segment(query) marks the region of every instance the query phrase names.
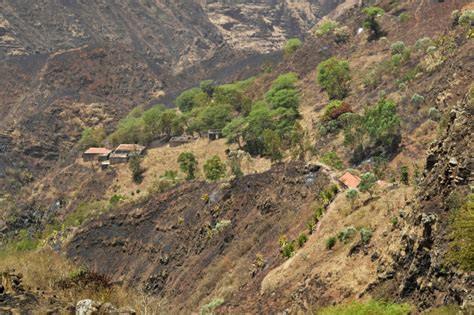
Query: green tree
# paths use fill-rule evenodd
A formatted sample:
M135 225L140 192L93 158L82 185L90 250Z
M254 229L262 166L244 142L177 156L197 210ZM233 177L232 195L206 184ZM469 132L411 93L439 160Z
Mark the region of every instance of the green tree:
M160 118L163 113L165 109L164 105L159 104L161 105L158 105L154 106L143 113L142 117L147 131L152 137L156 137L160 135L161 130L159 124Z
M205 80L200 82L200 89L204 92L210 97L212 97L214 92L215 87L214 85L214 81L212 80Z
M354 189L349 189L346 193L346 199L350 202L352 211L354 209L354 205L356 200L358 196L358 191Z
M193 117L190 123L190 131L195 132L201 133L206 131L210 129L223 129L232 119L232 106L225 104L217 104L204 107L197 108L191 113Z
M272 162L277 161L281 161L281 160L283 156L281 150L281 139L279 135L274 131L270 129L266 129L263 131L264 153L264 154L268 156L271 160Z
M195 174L197 169L198 163L196 158L194 154L190 152L184 152L180 154L178 158L178 162L180 166L181 171L182 171L187 174L186 175L186 180L191 180L195 179Z
M146 144L150 141L148 133L145 130L145 124L142 117L137 118L133 117L128 117L120 121L116 129L109 137L109 139L112 143L115 146L121 143L137 143Z
M292 38L291 40L290 38L284 46L284 51L286 56L292 55L295 51L303 45L303 43L300 39L296 38Z
M225 105L230 105L234 110L243 114L248 114L251 108L251 99L246 96L243 92L242 88L237 84L230 84L226 85L222 85L215 88L213 100L218 104Z
M403 184L408 185L409 183L409 171L408 166L404 165L401 168L400 173L401 171L400 180Z
M372 38L377 38L381 36L382 32L380 24L377 22L376 18L379 16L384 14L384 10L381 8L371 6L373 7L368 7L363 9L362 11L366 16L366 17L363 23L364 28L368 30L372 33Z
M280 89L282 90L275 91L266 95L266 100L271 107L274 108L282 107L285 108L292 108L297 109L299 104L299 99L298 92L294 89Z
M196 97L200 94L204 93L203 92L200 88L194 88L184 92L179 96L176 98L175 103L182 112L186 112L190 111L199 104L196 101Z
M106 136L104 128L100 127L96 127L98 128L87 128L83 130L81 138L79 142L80 147L84 149L101 146L101 145L104 140Z
M343 99L348 95L350 87L350 81L351 79L349 63L344 60L340 60L333 56L332 58L320 63L317 68L317 80L321 86L325 89L331 99Z
M160 132L164 134L168 139L172 136L182 134L184 131L184 125L183 118L175 109L169 109L162 112L157 123L157 127Z
M272 112L265 103L256 103L246 119L245 128L243 134L243 139L245 142L245 150L251 154L264 154L264 146L262 134L265 129L274 129L275 125Z
M295 122L292 129L290 134L290 138L291 154L294 159L303 160L305 159L307 153L310 149L311 145L308 130L304 129L299 122Z
M359 185L359 190L362 192L369 192L369 193L372 197L373 189L377 181L377 179L375 175L369 172L365 173L361 176L361 181Z
M204 163L203 168L203 169L206 179L213 181L215 181L224 177L226 172L226 167L225 163L223 163L219 156L215 155Z
M376 105L365 109L363 115L353 114L344 114L342 120L344 127L344 138L345 144L352 148L353 152L352 163L359 163L373 154L383 157L387 157L397 150L401 140L400 125L400 118L397 112L395 102L381 98Z
M142 159L138 156L132 156L129 160L129 169L131 170L132 174L132 178L136 183L140 183L143 179L143 174L145 171L141 163L142 163Z
M235 118L225 126L223 130L223 134L226 138L228 143L230 144L234 143L238 144L240 150L242 147L242 139L243 133L245 129L246 124L246 120L242 117L240 116Z

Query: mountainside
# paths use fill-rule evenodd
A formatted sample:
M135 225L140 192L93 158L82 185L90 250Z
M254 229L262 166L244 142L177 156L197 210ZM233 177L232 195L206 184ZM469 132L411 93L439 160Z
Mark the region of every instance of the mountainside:
M226 82L238 76L249 76L258 73L263 62L279 60L281 46L290 36L302 37L321 17L335 7L337 3L314 1L303 1L296 4L283 1L241 1L237 4L220 2L188 0L184 1L89 1L12 1L2 0L0 5L0 83L4 87L1 92L0 126L0 187L11 190L23 186L57 161L68 159L70 150L84 128L102 126L109 130L134 107L155 104L163 101L170 105L177 92L207 78ZM222 19L233 21L223 25ZM243 24L250 30L242 31Z
M103 3L91 9L84 2L64 1L53 4L104 18L109 9L124 17L160 16L171 29L159 35L161 42L150 44L151 55L170 36L178 36L171 25L182 24L185 39L203 37L208 46L175 47L157 64L143 54L144 37L130 36L141 30L125 28L125 24L107 24L107 33L120 35L116 42L102 39L83 45L80 38L72 39L58 31L55 36L69 38L61 44L55 39L46 45L34 42L40 53L30 55L26 49L0 60L0 79L6 82L0 96L8 105L0 113L7 127L0 131L0 166L10 165L7 184L20 188L16 194L0 196L0 233L0 290L0 311L35 310L54 313L79 309L78 301L107 314L117 307L125 314L171 314L471 314L474 310L474 154L474 55L474 2L469 0L437 1L346 1L334 10L335 1L225 1L204 0L195 2L141 1L136 5ZM142 124L126 132L149 136L146 114L154 114L152 124L173 113L182 124L173 140L159 132L151 141L131 138L148 145L146 155L102 169L96 162L83 160L76 141L86 126L104 126L108 135L120 131L115 122L128 115ZM148 108L160 100L170 101L177 92L209 77L218 83L185 92L196 94L176 111L151 107L151 111L127 114L139 104ZM225 132L214 141L200 135L222 120ZM302 43L282 56L279 50L288 37L305 37ZM253 79L221 85L220 83L258 73ZM90 39L96 31L93 24L84 28ZM45 50L59 46L68 48L57 53ZM42 174L33 178L29 171L35 169ZM111 147L111 136L101 143ZM9 3L4 12L13 12ZM196 58L189 66L186 58Z

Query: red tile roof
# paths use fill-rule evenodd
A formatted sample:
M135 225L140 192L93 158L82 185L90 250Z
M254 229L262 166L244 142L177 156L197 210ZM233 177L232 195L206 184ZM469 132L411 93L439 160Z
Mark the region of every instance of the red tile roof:
M339 179L342 183L348 187L353 189L358 187L361 181L361 179L357 176L354 175L349 172L345 172Z
M143 151L145 148L146 147L136 144L120 144L116 149L116 151L128 151L132 152L135 151L135 152L139 151Z
M92 147L90 148L84 152L85 154L102 155L106 155L110 153L112 151L106 148L102 148Z

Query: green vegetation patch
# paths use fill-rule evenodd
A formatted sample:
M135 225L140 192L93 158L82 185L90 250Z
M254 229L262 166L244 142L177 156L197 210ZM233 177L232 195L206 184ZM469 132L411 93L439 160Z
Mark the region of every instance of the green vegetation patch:
M318 315L368 315L366 314L375 315L409 315L413 307L408 304L400 304L388 303L376 301L369 301L367 302L354 302L349 304L343 305L338 305L322 309L317 312Z

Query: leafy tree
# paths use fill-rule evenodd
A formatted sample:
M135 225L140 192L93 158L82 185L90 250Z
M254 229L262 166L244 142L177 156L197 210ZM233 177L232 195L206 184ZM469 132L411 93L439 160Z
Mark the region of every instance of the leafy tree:
M372 32L372 36L376 38L377 38L381 36L382 32L380 24L376 21L377 16L382 15L384 14L384 10L381 8L371 6L373 7L368 7L363 9L362 11L366 16L366 17L363 23L364 28Z
M157 123L158 129L161 133L165 134L168 139L173 135L177 135L184 132L184 128L183 117L179 115L177 111L172 109L169 109L162 112Z
M160 118L163 113L165 109L164 105L156 105L149 109L143 113L143 119L147 132L151 134L152 138L153 137L159 136L161 132L159 124Z
M263 154L264 148L263 140L262 136L265 129L274 129L275 125L272 112L265 103L256 103L246 119L246 125L243 134L243 139L245 142L245 150L252 154Z
M241 87L237 84L229 84L227 85L222 85L216 88L214 94L214 101L218 104L226 105L230 105L233 109L244 114L248 114L251 108L251 99L246 96L245 95Z
M290 136L290 143L292 156L294 159L305 160L306 154L310 149L311 145L309 137L309 132L303 128L299 122L295 122L291 131Z
M408 185L409 183L409 171L408 166L404 165L401 168L401 175L400 180L403 184Z
M240 116L235 118L225 126L223 130L223 134L226 138L229 144L233 143L237 143L240 149L241 147L242 149L242 137L245 130L246 121L247 120Z
M137 143L146 144L150 140L148 135L145 130L145 124L142 117L137 118L133 117L128 117L120 121L116 129L109 137L110 140L114 146L115 146L121 143Z
M200 89L204 92L210 97L212 97L214 92L215 87L214 85L214 81L212 80L205 80L200 82Z
M98 128L87 128L83 130L81 138L79 142L80 147L84 149L92 147L97 147L101 145L104 140L106 136L104 128L100 127L96 127Z
M394 102L386 99L380 99L376 105L365 109L363 115L353 114L344 114L342 121L344 127L345 144L349 146L353 149L353 153L352 162L359 163L372 154L385 157L396 151L401 140L400 127L400 118L396 110L396 106Z
M195 179L195 175L197 168L198 163L193 153L189 152L184 152L180 154L178 158L178 162L180 166L181 171L182 171L187 174L186 175L186 180L191 180Z
M206 161L203 167L204 172L206 179L213 181L215 181L224 177L226 172L226 166L221 160L219 156L216 155Z
M341 170L344 169L344 163L341 159L337 154L336 152L332 151L331 151L322 155L321 160L320 158L321 162L337 170Z
M266 100L271 107L274 108L282 107L287 108L294 108L294 109L298 108L299 103L299 99L298 92L294 89L282 89L266 95Z
M270 158L272 162L277 161L281 161L281 160L283 156L281 150L281 139L279 135L274 131L270 129L265 129L263 133L264 150L265 156L266 154Z
M373 192L373 188L377 181L377 179L375 175L369 172L367 172L361 176L361 181L359 185L359 190L362 192L369 192L371 196Z
M204 107L196 108L191 114L195 118L191 118L190 131L202 133L210 129L223 129L232 119L232 106L225 104L217 104Z
M303 43L300 39L296 38L292 38L291 40L290 38L284 46L284 51L286 56L292 55L295 51L303 45Z
M143 180L143 174L145 171L141 164L142 163L142 159L138 156L132 156L129 160L129 167L132 173L132 177L134 181L134 182L139 183Z
M358 191L354 189L349 189L346 193L346 199L350 202L352 211L354 208L355 200L357 199L358 195Z
M231 150L227 154L231 170L232 175L233 175L237 178L241 177L244 175L242 171L242 162L244 159L248 159L250 158L249 154L241 150Z
M317 79L319 83L326 91L331 99L343 99L348 95L350 86L350 81L351 79L349 63L346 61L337 59L336 57L332 57L332 58L320 63L317 68Z
M193 88L191 89L186 91L176 98L175 103L182 112L186 112L190 111L199 104L196 101L196 97L203 92L200 88Z
M296 88L295 84L298 80L298 78L297 74L293 72L289 72L281 75L276 79L273 81L270 92L271 91L276 91L274 92L284 89L294 89Z

